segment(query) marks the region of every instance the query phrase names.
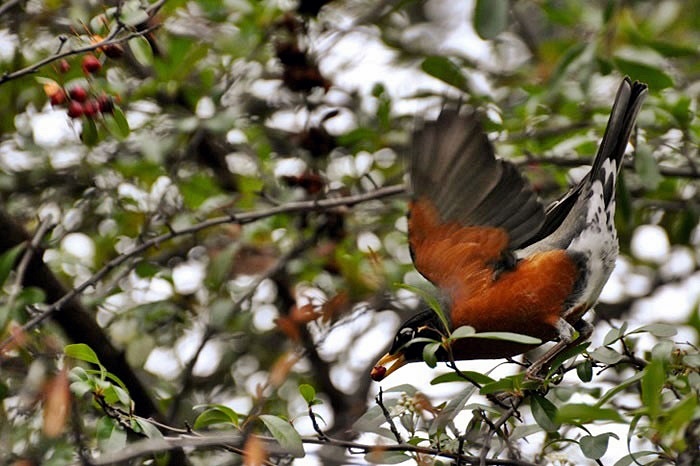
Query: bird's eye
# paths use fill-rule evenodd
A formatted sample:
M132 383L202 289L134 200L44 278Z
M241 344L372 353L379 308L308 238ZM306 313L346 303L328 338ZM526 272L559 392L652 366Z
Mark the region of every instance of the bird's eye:
M397 333L395 340L395 344L401 345L409 341L415 337L415 330L411 328L403 328Z

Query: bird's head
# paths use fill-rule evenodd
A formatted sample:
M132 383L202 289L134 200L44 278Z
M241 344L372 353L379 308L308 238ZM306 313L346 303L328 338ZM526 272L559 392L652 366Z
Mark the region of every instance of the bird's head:
M427 309L412 317L402 324L396 334L390 350L378 361L371 371L370 375L373 380L380 381L407 363L423 361L423 349L431 341L439 341L446 332L440 319L433 310ZM438 360L444 358L442 347L438 352Z

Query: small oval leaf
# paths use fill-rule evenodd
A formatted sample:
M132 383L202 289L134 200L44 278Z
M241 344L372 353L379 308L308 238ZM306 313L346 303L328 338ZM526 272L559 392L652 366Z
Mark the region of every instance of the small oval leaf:
M508 0L477 0L475 6L473 21L474 29L482 39L488 40L496 38L502 32L506 29L508 20L508 9L509 5Z
M69 344L64 347L64 354L69 357L99 365L100 365L99 359L96 354L88 345L81 343L75 344Z
M421 67L422 70L429 75L454 87L461 90L468 90L467 80L459 66L449 59L441 56L432 56L427 58L422 62Z
M545 398L539 395L533 395L531 399L531 411L538 425L548 432L554 432L558 429L560 425L557 421L557 407Z
M474 328L470 326L462 326L453 331L451 335L452 339L456 339L465 338L471 336L473 336L476 332Z
M270 415L261 415L260 418L272 435L286 451L295 457L303 457L305 454L302 441L299 434L288 421L282 419L276 416Z
M436 353L440 347L440 343L428 343L423 349L423 358L426 363L429 367L434 368L437 364L437 357Z
M483 332L472 335L473 338L479 338L499 340L509 341L529 345L538 345L542 343L540 339L526 335L519 334L510 332Z
M306 404L310 404L315 400L316 394L314 387L308 384L300 384L299 389L300 393L304 399L308 403Z
M616 67L623 75L628 75L635 79L647 83L651 89L658 91L673 86L674 82L672 78L659 67L636 61L626 59L617 57L613 60Z
M606 453L608 445L608 441L610 437L619 438L614 433L604 433L596 436L586 435L582 437L579 442L581 450L586 457L591 459L598 460Z

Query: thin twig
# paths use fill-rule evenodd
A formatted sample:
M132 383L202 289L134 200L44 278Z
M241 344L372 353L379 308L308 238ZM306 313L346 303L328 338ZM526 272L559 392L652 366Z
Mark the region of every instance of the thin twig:
M325 434L318 424L315 413L313 412L311 402L308 405L308 413L312 423L312 425L319 438L319 439L327 441L329 440L328 436Z
M505 441L509 448L509 450L512 450L510 443L506 435L501 432L501 427L512 417L517 413L517 409L522 402L523 398L518 398L507 411L503 413L497 421L493 423L485 416L483 416L484 421L489 425L490 429L486 434L480 455L480 465L484 465L487 464L486 457L490 449L492 440L494 434L498 434Z
M25 323L20 330L19 334L25 333L37 326L53 314L59 311L70 301L83 293L86 289L93 287L109 273L131 258L139 255L149 249L180 236L190 235L209 228L226 224L245 224L280 214L313 211L323 211L342 206L352 206L365 202L404 193L406 188L402 185L393 185L377 190L361 194L343 197L331 198L317 200L292 202L272 208L213 218L185 228L168 232L145 241L109 261L98 271L78 286L74 288L52 304L42 312ZM4 350L15 340L15 332L0 343L0 351Z
M403 439L394 422L388 410L385 406L383 402L383 391L380 385L379 393L375 398L376 403L381 409L386 420L390 427L391 431L399 444L404 443Z
M118 26L112 33L103 40L86 46L68 50L63 52L59 52L26 67L11 73L6 73L0 76L0 85L12 80L37 72L41 68L53 62L66 57L96 50L96 49L115 44L126 42L134 38L143 36L159 28L160 24L157 24L139 31L130 32L124 36L117 38L116 35L123 30Z

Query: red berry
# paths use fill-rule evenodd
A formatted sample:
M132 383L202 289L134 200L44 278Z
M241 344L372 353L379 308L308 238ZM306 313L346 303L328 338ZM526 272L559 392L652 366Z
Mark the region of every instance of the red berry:
M91 99L84 103L82 107L83 113L86 117L91 117L95 115L100 111L99 109L99 105L97 101L93 99Z
M374 366L371 371L370 376L373 380L378 381L382 380L387 372L387 368L383 366Z
M88 94L84 87L80 86L75 86L69 90L69 94L71 98L72 99L78 102L84 102L88 99Z
M63 74L67 73L70 69L70 65L68 61L65 59L61 59L58 65L59 72Z
M106 56L110 58L115 59L121 58L124 54L124 47L120 44L110 44L103 46L102 50Z
M51 104L54 105L59 105L63 104L66 100L66 95L65 91L61 88L59 88L53 93L49 96Z
M111 97L106 95L107 94L102 94L97 100L100 112L105 113L112 113L114 107L114 103Z
M68 116L72 118L78 118L82 116L84 112L82 104L74 100L68 104Z
M97 72L101 69L102 65L98 58L93 55L87 55L83 57L81 66L85 74L92 74Z

